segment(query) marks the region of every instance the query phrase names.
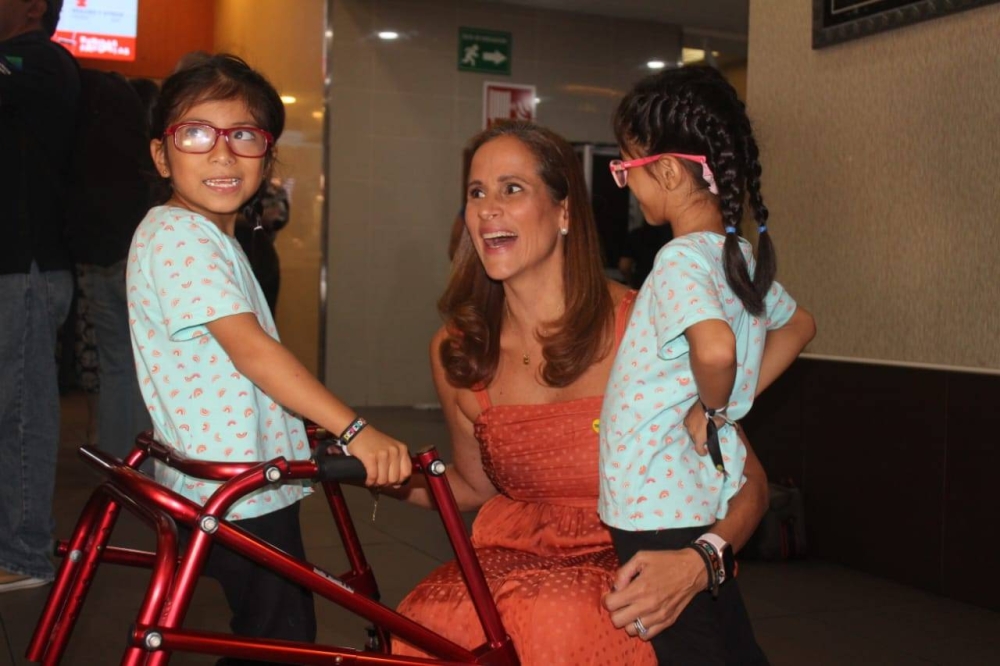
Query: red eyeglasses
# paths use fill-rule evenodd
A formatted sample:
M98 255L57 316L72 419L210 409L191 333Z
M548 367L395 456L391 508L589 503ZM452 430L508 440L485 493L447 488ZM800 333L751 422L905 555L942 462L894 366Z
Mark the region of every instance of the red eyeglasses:
M224 137L231 152L239 157L258 158L265 156L270 145L274 143L273 135L262 129L250 126L244 126L222 129L203 122L186 122L173 125L166 129L163 136L173 136L173 145L180 151L185 153L202 154L210 152L215 146L219 137Z

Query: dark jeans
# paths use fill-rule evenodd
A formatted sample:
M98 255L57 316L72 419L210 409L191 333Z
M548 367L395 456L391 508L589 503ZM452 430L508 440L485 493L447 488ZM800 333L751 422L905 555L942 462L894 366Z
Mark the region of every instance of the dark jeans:
M221 584L233 616L230 623L233 633L240 636L288 640L314 643L316 636L316 620L312 593L275 573L217 544L213 544L203 573ZM236 521L232 523L297 559L305 559L299 519L300 502L260 517ZM259 666L272 663L228 658L218 661L216 666Z
M757 643L735 578L722 584L717 600L707 591L697 594L679 616L673 625L650 640L661 666L685 665L714 666L732 665L744 666L769 664ZM704 534L705 528L695 527L660 531L630 532L611 528L612 539L620 561L624 564L640 550L677 550Z
M32 262L29 273L0 274L0 468L4 475L0 487L0 570L50 581L55 577L51 554L53 520L52 508L60 423L60 408L55 350L57 329L67 316L73 292L72 274L67 270L42 271Z
M125 280L125 259L111 266L82 265L79 278L80 288L87 296L90 316L95 329L99 366L100 388L98 414L98 446L103 450L123 460L134 448L136 435L151 428L150 418L138 382L129 329L129 316Z

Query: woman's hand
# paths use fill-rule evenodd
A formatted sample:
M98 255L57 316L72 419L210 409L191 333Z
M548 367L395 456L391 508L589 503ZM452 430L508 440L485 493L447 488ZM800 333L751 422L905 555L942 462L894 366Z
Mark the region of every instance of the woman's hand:
M369 425L356 435L348 447L349 453L363 463L368 474L365 482L367 486L397 486L409 478L411 471L411 460L406 445L380 432Z
M615 626L623 629L631 636L638 636L634 621L639 618L648 631L641 638L647 641L672 625L697 593L706 590L709 582L704 562L691 548L671 551L640 551L617 571L612 591L605 596L603 601ZM747 456L744 472L746 483L730 501L727 516L713 524L709 531L721 536L737 553L751 536L768 507L768 490L766 474L741 428L737 425L737 431L746 446ZM689 420L694 413L705 424L704 414L698 404L688 415Z
M667 551L640 551L617 571L612 591L604 597L603 602L610 614L614 626L647 641L672 625L694 596L708 587L708 575L702 558L691 549ZM648 631L644 634L639 634L635 626L637 617Z

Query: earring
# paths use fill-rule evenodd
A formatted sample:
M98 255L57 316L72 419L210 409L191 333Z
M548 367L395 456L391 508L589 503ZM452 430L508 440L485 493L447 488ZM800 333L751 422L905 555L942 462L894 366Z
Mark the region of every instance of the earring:
M565 237L566 236L568 235L568 228L561 228L560 230L560 234Z

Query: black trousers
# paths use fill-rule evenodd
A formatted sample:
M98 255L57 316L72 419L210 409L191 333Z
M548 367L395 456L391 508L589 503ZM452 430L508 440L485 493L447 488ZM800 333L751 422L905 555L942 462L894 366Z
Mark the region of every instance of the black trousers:
M673 625L651 639L660 666L684 666L695 664L702 666L744 666L768 664L767 658L757 644L736 579L725 582L720 588L718 598L714 600L708 590L697 594L680 614ZM624 564L640 550L678 550L704 534L704 528L694 527L660 531L630 532L611 528L612 537L620 562Z
M211 548L203 573L221 584L232 614L230 626L234 634L247 637L280 639L314 643L316 638L316 619L312 593L246 558L216 543ZM299 516L300 502L263 516L232 522L237 526L290 555L299 559L305 559ZM217 666L260 666L273 663L228 658L217 661Z

